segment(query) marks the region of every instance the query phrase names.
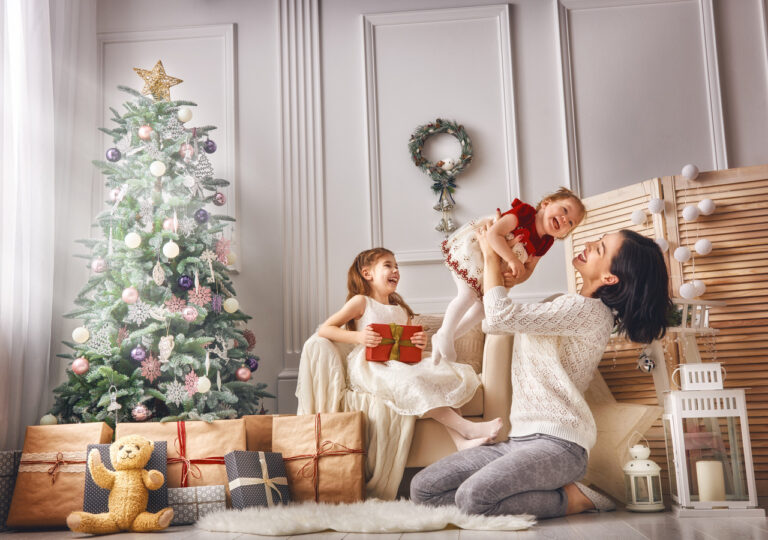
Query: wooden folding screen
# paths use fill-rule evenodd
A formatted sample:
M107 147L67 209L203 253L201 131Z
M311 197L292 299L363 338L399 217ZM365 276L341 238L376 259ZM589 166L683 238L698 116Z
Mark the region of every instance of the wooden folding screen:
M670 272L672 296L677 296L680 285L695 278L704 282L707 288L702 300L718 300L726 302L726 307L712 307L709 324L720 331L715 337L702 337L698 339L702 361L722 361L726 370L725 388L746 388L755 471L761 507L768 502L768 356L768 166L751 167L701 173L693 182L678 176L658 178L585 199L588 215L565 245L570 258L582 250L585 242L622 228L633 229L649 237L668 239L670 250L665 254ZM643 347L621 339L613 339L598 368L617 401L658 404L652 377L636 369L636 361ZM652 457L663 469L662 478L666 496L668 492L667 467L661 425L659 421L645 435L652 447ZM717 205L713 214L685 222L681 209L695 203L710 197ZM670 372L679 361L679 351L670 335L665 344L667 368ZM670 255L679 245L689 246L695 257L682 265ZM652 215L647 211L647 202L652 197L662 198L666 204L664 214ZM714 249L707 256L695 254L694 245L698 238L708 238ZM644 225L634 225L631 220L632 211L645 209L648 219ZM581 285L579 276L572 270L569 274L569 289L575 292Z

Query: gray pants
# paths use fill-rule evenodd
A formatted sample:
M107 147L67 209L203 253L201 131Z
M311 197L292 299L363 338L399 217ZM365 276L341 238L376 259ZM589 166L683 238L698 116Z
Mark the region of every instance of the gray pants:
M566 515L567 497L562 487L583 477L587 464L587 451L577 444L544 434L533 434L527 436L511 438L505 442L463 450L446 457L424 469L413 477L410 488L411 500L420 503L437 506L454 504L466 513L492 515L515 514L532 514L539 518L550 518Z

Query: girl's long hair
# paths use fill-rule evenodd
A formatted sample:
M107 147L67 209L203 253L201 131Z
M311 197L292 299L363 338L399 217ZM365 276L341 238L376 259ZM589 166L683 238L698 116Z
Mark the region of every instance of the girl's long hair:
M379 247L363 251L358 254L348 271L348 292L347 301L359 294L367 296L371 296L372 292L371 285L363 276L362 272L364 268L368 268L376 264L379 259L386 255L390 255L394 256L393 252L385 248ZM398 293L391 293L388 299L390 305L398 305L404 308L410 320L415 314ZM344 325L349 330L356 330L356 323L353 318Z
M673 308L668 289L669 284L668 273L661 250L655 241L630 230L622 229L623 242L618 252L612 261L610 270L619 280L617 284L600 286L593 294L614 311L617 330L636 343L648 343L665 335L668 324L668 312Z

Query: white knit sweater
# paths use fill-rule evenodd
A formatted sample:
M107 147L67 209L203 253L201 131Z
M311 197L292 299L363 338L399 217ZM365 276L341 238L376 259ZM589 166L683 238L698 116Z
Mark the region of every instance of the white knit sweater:
M510 436L522 436L537 433L547 434L579 444L589 452L596 440L596 426L584 395L605 349L614 324L612 312L601 300L574 294L563 295L551 302L535 304L516 303L507 296L507 290L499 285L484 294L485 315L484 332L495 334L516 334L511 362L512 400L510 415L511 427Z

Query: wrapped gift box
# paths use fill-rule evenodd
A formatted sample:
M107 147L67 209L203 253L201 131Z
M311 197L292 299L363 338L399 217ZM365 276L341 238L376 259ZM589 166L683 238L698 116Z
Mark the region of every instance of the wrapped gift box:
M273 418L280 415L247 415L242 417L245 423L246 437L246 447L248 451L252 451L271 452Z
M262 506L269 507L279 504L285 504L290 501L290 491L288 485L286 469L281 454L270 452L235 451L224 456L225 460L233 508L241 509L252 506Z
M66 526L66 517L73 511L82 510L85 479L87 445L93 443L109 443L112 438L112 429L104 422L39 426L28 426L7 523L8 527L21 529L30 528L62 528Z
M141 435L150 440L157 441L163 440L167 442L168 464L166 481L169 488L204 486L225 486L228 482L223 455L236 450L246 450L245 422L242 418L235 420L218 420L211 423L200 421L174 422L120 423L116 429L116 438L133 434Z
M339 413L322 413L314 415L282 416L273 419L273 433L272 450L282 454L285 463L292 500L297 501L314 500L318 502L354 502L363 500L365 487L364 470L364 414L359 411Z
M83 510L90 513L105 513L109 511L108 504L110 490L98 486L93 479L90 470L86 468ZM157 470L165 476L167 475L167 441L155 441L153 453L144 469L149 470ZM149 490L146 511L155 513L168 506L168 494L167 481L158 490ZM89 455L92 449L98 450L103 464L108 470L115 470L111 463L110 450L110 444L90 444L87 451Z
M382 336L382 342L376 347L366 347L366 360L373 361L380 361L397 360L406 363L417 363L421 361L422 350L414 345L409 339L416 333L422 331L422 326L406 326L393 324L371 324L370 326L378 333Z
M171 525L181 525L194 523L203 516L213 511L226 509L226 488L223 484L213 486L202 486L182 488L168 488L168 502L175 512Z
M5 524L11 502L17 472L21 455L21 451L0 451L0 531L5 530Z

